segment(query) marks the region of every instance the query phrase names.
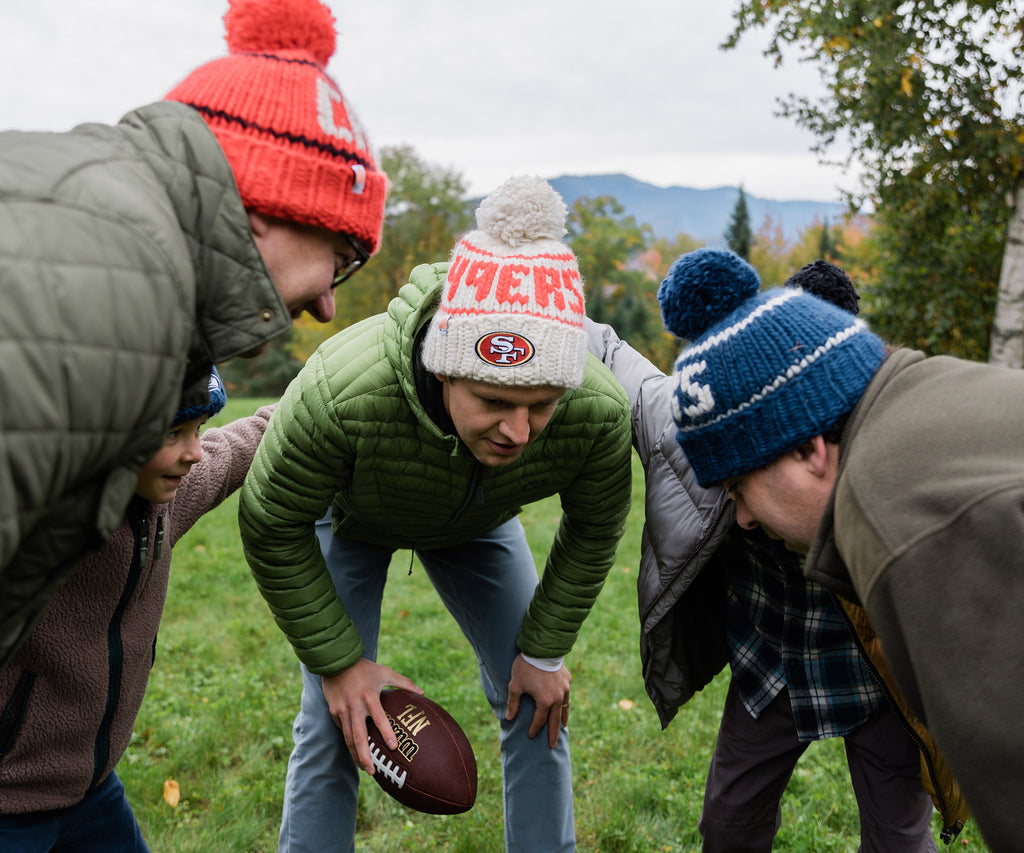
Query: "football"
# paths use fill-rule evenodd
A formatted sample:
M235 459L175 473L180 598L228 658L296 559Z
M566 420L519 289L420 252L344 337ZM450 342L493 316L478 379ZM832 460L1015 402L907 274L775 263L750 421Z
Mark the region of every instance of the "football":
M395 688L382 691L380 699L398 741L397 749L389 750L372 719L367 717L368 741L375 768L373 777L384 791L407 807L429 814L458 814L469 810L475 802L477 783L477 771L474 753L465 733L453 718L440 706L427 698L402 689Z

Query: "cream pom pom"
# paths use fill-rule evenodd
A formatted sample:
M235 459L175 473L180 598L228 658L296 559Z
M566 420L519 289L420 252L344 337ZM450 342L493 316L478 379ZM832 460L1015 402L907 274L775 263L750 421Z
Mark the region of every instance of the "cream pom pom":
M530 176L517 176L509 179L481 202L476 214L479 229L495 239L513 248L543 239L560 240L567 234L566 223L568 210L560 195L542 178Z

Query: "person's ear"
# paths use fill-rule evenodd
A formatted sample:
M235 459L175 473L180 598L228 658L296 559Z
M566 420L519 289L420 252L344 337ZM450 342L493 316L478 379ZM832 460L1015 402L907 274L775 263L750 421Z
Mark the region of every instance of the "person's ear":
M797 457L815 476L822 477L827 476L829 468L828 452L825 440L822 435L817 435L802 444L793 451Z
M250 226L254 236L259 237L265 236L269 229L270 221L268 217L258 211L247 209L246 211Z

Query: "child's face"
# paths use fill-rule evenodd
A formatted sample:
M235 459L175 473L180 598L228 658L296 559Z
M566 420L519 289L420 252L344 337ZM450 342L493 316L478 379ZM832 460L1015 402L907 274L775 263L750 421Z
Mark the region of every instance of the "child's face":
M170 431L162 447L138 472L136 494L151 503L162 504L171 501L183 479L195 463L201 459L200 430L209 418L205 416L181 423Z

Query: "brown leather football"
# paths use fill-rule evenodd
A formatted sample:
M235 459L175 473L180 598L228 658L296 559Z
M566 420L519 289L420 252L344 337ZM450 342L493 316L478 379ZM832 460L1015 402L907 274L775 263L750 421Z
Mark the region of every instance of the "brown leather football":
M403 689L383 690L380 698L398 741L397 749L388 748L371 718L367 718L368 741L375 768L374 778L382 789L399 802L415 810L432 814L455 814L467 811L474 805L477 786L477 772L475 756L465 733L448 712L431 700Z

